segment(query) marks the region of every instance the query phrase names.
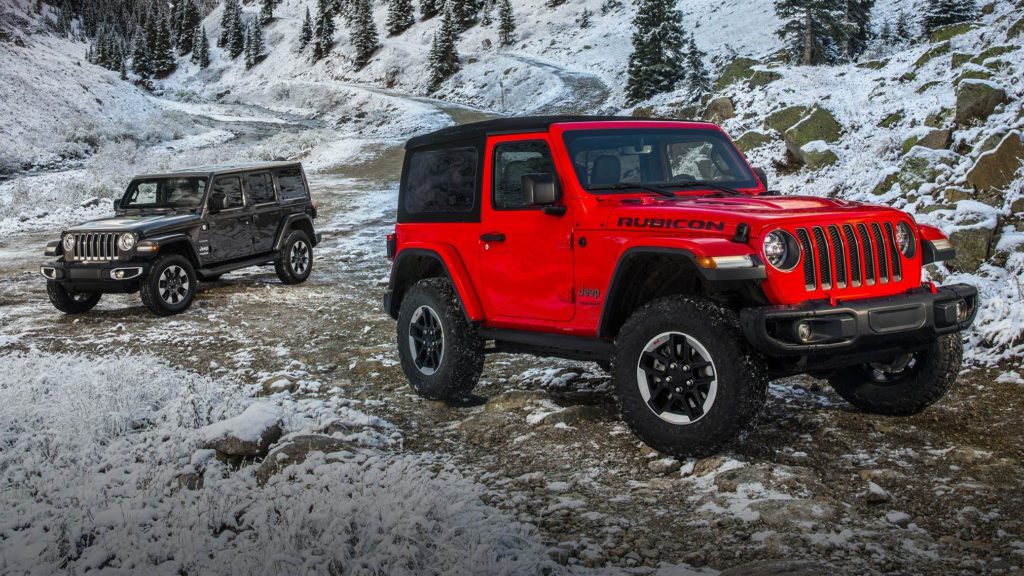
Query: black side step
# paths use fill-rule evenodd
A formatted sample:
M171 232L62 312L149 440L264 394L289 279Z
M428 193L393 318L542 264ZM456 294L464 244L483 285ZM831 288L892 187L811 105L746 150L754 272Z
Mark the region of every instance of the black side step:
M485 340L493 340L495 344L494 348L486 349L487 353L509 352L530 354L543 357L554 357L575 360L588 361L609 360L613 354L614 348L612 342L603 339L544 333L496 329L479 329L478 336Z
M273 257L266 254L243 260L235 261L215 266L196 270L197 274L207 276L223 274L239 269L270 264L274 261Z

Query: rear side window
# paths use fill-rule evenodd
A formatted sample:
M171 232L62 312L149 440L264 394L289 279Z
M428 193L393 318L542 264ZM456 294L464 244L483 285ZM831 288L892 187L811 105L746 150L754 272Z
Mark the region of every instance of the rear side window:
M304 182L302 177L301 172L298 168L281 170L277 172L277 178L279 187L280 199L284 201L300 199L304 199L308 197Z
M252 203L256 205L275 202L275 196L272 179L269 173L261 173L259 174L252 174L248 176L248 181L249 191Z
M493 204L496 209L521 209L528 206L523 198L522 176L542 173L557 178L550 149L545 141L506 142L495 147L493 186Z
M212 195L223 194L227 199L227 209L238 208L244 206L244 200L242 191L240 178L236 176L229 176L227 177L220 177L215 180Z
M474 212L476 207L479 153L475 146L449 149L421 151L414 152L409 162L406 177L404 195L404 209L410 215L418 215L465 214Z

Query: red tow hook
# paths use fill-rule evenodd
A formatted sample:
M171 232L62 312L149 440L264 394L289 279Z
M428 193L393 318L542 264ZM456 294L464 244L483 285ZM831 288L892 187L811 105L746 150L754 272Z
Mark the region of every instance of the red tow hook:
M934 283L935 282L929 281L928 280L925 284L929 289L932 294L937 294L937 288Z

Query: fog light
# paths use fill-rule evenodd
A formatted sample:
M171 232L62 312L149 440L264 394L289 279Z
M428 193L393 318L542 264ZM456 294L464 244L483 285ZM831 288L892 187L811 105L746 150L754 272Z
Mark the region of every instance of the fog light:
M114 274L116 279L123 279L124 277L124 271L122 270L116 270Z
M813 331L811 323L807 321L801 321L797 326L797 335L800 340L805 343L810 342L813 334Z
M968 317L971 311L971 309L964 300L961 300L956 303L956 313L957 321L961 322L965 321Z

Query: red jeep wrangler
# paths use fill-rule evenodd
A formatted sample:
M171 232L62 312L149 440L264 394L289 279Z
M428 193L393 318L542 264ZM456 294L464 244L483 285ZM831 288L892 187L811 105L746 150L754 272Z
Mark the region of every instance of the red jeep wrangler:
M714 124L617 118L544 117L496 120L446 129L409 140L402 176L395 233L388 236L388 257L394 260L384 308L398 323L398 348L403 369L417 393L431 399L456 400L468 396L480 378L485 353L518 352L596 362L611 371L623 420L651 447L681 457L716 452L750 425L765 401L768 377L806 373L826 377L839 394L864 411L894 415L915 414L940 399L956 379L962 362L961 332L974 321L978 291L969 285L936 286L922 282L921 266L955 256L949 241L937 228L917 224L907 214L885 207L807 196L780 196L768 190L764 171L752 169L730 139Z

